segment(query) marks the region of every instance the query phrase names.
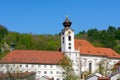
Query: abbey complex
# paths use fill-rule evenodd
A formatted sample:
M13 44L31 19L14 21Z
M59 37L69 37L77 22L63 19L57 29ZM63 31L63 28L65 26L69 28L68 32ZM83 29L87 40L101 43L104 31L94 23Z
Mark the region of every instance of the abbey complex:
M96 80L100 77L109 77L108 80L118 80L120 76L116 76L119 74L119 67L120 55L119 55L113 50L109 48L95 47L87 41L86 40L76 39L74 37L74 30L70 28L72 23L67 16L65 20L63 23L64 28L62 29L61 34L61 47L59 51L50 51L32 50L14 50L9 53L0 60L0 76L3 75L8 74L8 71L10 75L11 74L21 73L21 76L23 72L24 73L31 75L36 79L34 80L65 80L65 77L62 76L68 74L66 73L65 73L63 68L58 64L59 61L63 59L63 57L68 57L72 63L72 66L74 74L75 75L78 77L78 80L87 80L85 79L92 80ZM102 68L103 66L101 65L104 65L104 69L106 70L102 70L103 74L99 73L100 67ZM114 67L117 68L114 75L111 73L113 73L112 70ZM85 77L89 75L87 74L92 74L88 77ZM20 80L22 80L21 78Z

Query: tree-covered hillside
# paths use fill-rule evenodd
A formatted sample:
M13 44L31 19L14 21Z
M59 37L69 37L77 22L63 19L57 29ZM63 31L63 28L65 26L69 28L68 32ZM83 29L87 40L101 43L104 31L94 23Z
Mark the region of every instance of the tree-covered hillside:
M8 31L6 35L5 35L1 38L0 45L4 47L5 43L7 43L10 48L10 46L13 42L15 44L15 48L18 49L25 49L23 50L28 49L34 50L32 49L41 50L58 50L60 47L60 39L59 35L55 34L57 35L45 34L40 35L42 34L38 35L33 34L29 33L31 34L26 33L25 35L25 33L21 34L22 33ZM4 34L0 34L0 36L2 35ZM1 32L1 28L0 30Z
M89 30L85 32L86 31L82 31L75 35L77 39L78 38L81 39L85 39L91 42L94 46L101 47L105 47L114 49L116 52L120 53L120 27L118 28L112 27L114 26L109 26L107 30L101 30L93 29L89 29Z
M58 34L53 35L49 34L39 34L35 35L37 34L26 33L22 33L14 32L7 30L7 28L1 25L0 26L0 47L1 52L4 51L8 51L10 48L12 43L16 44L15 45L15 48L18 49L25 49L23 50L27 49L34 50L32 49L39 50L59 50L60 46L60 35ZM75 34L75 38L81 39L85 39L89 41L95 46L102 47L106 47L111 48L118 52L119 54L120 52L120 28L116 28L112 26L109 26L107 30L101 30L93 29L89 29L89 30L85 32L86 31L81 31L77 34Z

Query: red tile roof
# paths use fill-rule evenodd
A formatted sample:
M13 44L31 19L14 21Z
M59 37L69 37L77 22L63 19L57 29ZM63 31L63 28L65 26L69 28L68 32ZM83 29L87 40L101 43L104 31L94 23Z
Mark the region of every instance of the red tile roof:
M87 41L85 40L83 40L75 39L75 48L76 50L80 50L80 54L83 55L92 55L101 56L105 56L111 58L120 58L120 55L119 55L114 51L110 48L105 48L95 47Z
M120 65L120 61L119 61L114 65Z
M62 52L54 51L46 51L32 50L15 50L11 52L4 57L2 58L1 63L32 63L47 64L57 64L59 60L60 61L63 57L63 53Z
M35 72L25 72L21 73L0 73L0 78L5 77L11 77L9 76L16 77L20 77L21 78L29 76L36 74Z
M98 80L110 80L110 77L98 77Z
M118 69L119 65L120 65L120 61L119 60L116 64L115 62L113 69Z

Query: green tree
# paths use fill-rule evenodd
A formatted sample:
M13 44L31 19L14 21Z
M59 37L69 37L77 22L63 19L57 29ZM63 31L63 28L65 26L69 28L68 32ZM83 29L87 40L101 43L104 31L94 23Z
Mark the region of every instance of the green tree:
M77 80L78 78L75 74L73 68L72 69L72 64L71 60L67 57L63 57L63 58L58 64L63 68L64 72L63 71L63 76L65 79L66 80Z
M95 28L96 29L91 29L87 31L87 35L89 39L89 40L94 41L95 40L99 40L99 31Z
M5 26L0 25L0 43L3 37L4 39L5 34L6 36L8 32L7 28L3 27Z
M113 67L109 64L110 60L105 59L101 59L103 60L99 61L99 63L97 63L98 67L96 71L97 72L103 75L103 76L107 76L109 74L107 73L111 71L111 67Z
M79 32L78 34L75 34L75 38L80 39L87 39L87 33L85 31L81 31L83 32Z

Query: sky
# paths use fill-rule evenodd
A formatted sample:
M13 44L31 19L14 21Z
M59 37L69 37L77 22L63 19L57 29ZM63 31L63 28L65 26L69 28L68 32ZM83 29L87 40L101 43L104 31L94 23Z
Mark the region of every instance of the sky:
M75 33L79 33L81 31L87 31L87 30L92 28L96 28L99 30L107 29L109 25L110 26L113 26L117 28L120 27L120 0L0 0L0 24L6 27L9 31L13 31L21 33L25 33L42 34L56 34L60 33L63 28L64 28L62 23L63 23L67 15L72 24L71 27L75 32Z

